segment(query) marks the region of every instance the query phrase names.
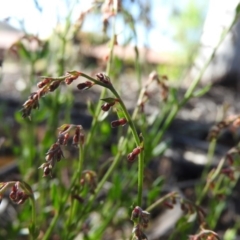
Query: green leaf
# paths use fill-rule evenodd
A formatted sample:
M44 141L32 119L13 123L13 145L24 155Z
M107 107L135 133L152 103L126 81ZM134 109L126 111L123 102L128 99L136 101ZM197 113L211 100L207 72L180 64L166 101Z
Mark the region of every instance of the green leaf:
M101 100L107 103L115 103L116 101L116 99L114 98L105 98L101 99Z

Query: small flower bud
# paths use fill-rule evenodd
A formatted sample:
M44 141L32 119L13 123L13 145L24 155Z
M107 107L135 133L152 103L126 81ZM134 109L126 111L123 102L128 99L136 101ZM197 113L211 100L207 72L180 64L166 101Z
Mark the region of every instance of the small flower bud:
M33 109L38 109L39 107L39 102L37 101L35 101L32 106Z
M70 84L75 80L81 75L81 73L77 71L70 71L72 72L67 72L66 79L65 77L65 82L68 86Z
M140 217L142 213L142 209L138 206L136 206L133 210L131 215L131 219L133 220L139 218Z
M58 139L58 143L61 145L63 145L64 139L64 134L59 134Z
M138 148L133 149L132 154L137 155L140 153L142 148L140 147L136 147Z
M14 182L16 183L12 186L12 190L9 194L9 197L11 201L17 204L23 204L25 201L29 196L26 192L19 188L19 182Z
M26 107L28 108L24 108L21 110L22 116L23 118L30 117L32 108L30 107Z
M32 105L33 104L33 100L31 99L27 100L23 105L23 107L28 107Z
M115 104L104 103L101 107L102 110L104 111L108 111L111 107L112 106Z
M44 85L43 81L40 82L36 85L38 86L36 87L41 88L45 86L45 83Z
M127 160L131 163L135 160L136 156L136 154L135 156L132 152L127 155Z
M132 163L139 154L141 152L142 148L140 147L136 147L138 148L133 149L133 151L127 155L127 157L128 161Z
M18 190L18 187L16 183L12 186L12 191L15 192L19 191Z
M69 133L66 133L64 136L63 146L64 145L66 145L69 138Z
M72 144L76 146L78 146L80 139L80 129L78 126L75 131L75 133L73 137L73 143Z
M102 73L98 73L97 75L96 73L96 76L99 80L100 81L106 84L111 84L109 77Z
M51 175L51 168L50 168L47 166L48 167L44 167L43 171L44 173L43 177L44 175L44 177L50 175Z
M46 85L50 83L51 79L50 78L46 78L44 79L40 82L37 84L38 88L42 88Z
M62 145L67 145L67 142L69 138L69 133L68 132L64 134L59 134L58 141L59 144Z
M52 153L51 153L47 154L47 156L45 158L46 161L51 161L53 158L54 154Z
M48 89L47 88L43 88L39 90L38 93L39 98L45 95L48 91Z
M78 84L77 87L79 90L86 90L90 88L94 85L94 83L89 81L86 81L86 82Z
M122 119L116 120L111 122L111 126L114 128L120 126L124 126L127 122L128 121L124 118L120 118Z
M79 77L78 76L70 75L69 76L65 78L65 82L68 86L69 85L75 80Z
M54 81L50 84L49 89L49 91L52 92L56 90L59 86L61 82L62 81Z

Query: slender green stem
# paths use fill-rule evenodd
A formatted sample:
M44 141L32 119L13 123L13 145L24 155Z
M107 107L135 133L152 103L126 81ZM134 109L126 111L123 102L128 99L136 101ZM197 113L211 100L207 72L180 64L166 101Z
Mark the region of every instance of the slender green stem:
M31 235L31 239L34 240L36 239L36 208L34 196L30 196L30 200L32 209L32 223L29 229L29 231Z
M213 158L216 146L216 143L217 141L218 140L215 139L211 140L211 141L209 145L208 151L208 155L206 156L208 156L207 167L209 167L212 163Z
M133 122L131 117L125 106L118 93L114 88L112 85L110 89L117 99L119 99L119 103L123 111L124 115L127 120L133 135L135 142L137 146L140 146L140 140L134 123ZM138 200L137 202L139 206L141 206L142 200L143 179L144 177L144 148L139 155L138 158Z
M111 175L114 169L115 169L119 162L121 155L121 153L118 153L115 157L113 162L110 167L109 167L107 171L104 175L104 176L99 183L96 189L95 190L94 195L92 196L96 196L99 193L102 188L104 184Z
M226 158L224 156L220 161L216 169L207 181L207 182L204 188L201 192L200 196L199 196L196 204L199 205L202 201L204 197L207 193L212 182L218 177L221 172L221 170L223 167L225 163Z
M144 151L141 151L140 155L139 153L138 166L138 202L137 202L139 207L140 206L142 205L142 197L143 187L144 171Z
M173 196L176 196L177 194L177 192L171 192L165 195L161 198L159 199L154 203L147 208L146 211L150 212L151 211L158 206L164 202L168 199Z
M62 202L61 205L58 211L54 216L54 217L51 222L50 225L44 235L42 239L42 240L46 240L50 239L50 236L54 228L59 217L62 212L62 207L63 209L62 204L63 206Z
M201 179L206 179L209 171L209 169L211 165L215 150L216 144L216 139L214 139L210 142L208 150L208 160L203 172L202 175ZM206 195L210 185L212 181L207 181L207 182L203 191L200 185L198 189L197 187L197 192L199 192L199 194L196 194L199 196L197 202L199 204L200 204L202 200L205 196Z
M141 90L141 69L139 59L139 51L137 46L134 47L135 53L135 65L137 77L137 80L140 88Z

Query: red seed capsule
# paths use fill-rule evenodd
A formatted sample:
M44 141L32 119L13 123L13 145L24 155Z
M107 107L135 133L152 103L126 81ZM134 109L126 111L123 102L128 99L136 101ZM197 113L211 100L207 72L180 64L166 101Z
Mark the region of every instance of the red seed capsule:
M12 191L15 192L17 192L18 188L17 184L15 183L12 187Z
M38 88L42 88L49 83L50 83L51 79L47 78L43 79L42 81L37 84Z
M64 136L63 145L67 145L67 142L69 138L69 133L66 133Z
M109 110L111 106L107 103L106 103L102 105L101 108L103 111L108 111Z
M117 120L111 122L111 126L114 128L120 126L124 126L127 122L128 121L124 118Z
M51 173L51 169L49 167L45 167L43 170L44 174L44 177L49 175Z
M80 128L76 128L75 133L73 137L73 143L72 144L76 146L77 146L80 140Z
M95 75L97 76L96 77L102 82L106 84L111 84L109 77L103 74L104 73L99 73Z
M132 213L131 218L134 219L138 218L141 214L142 213L142 209L140 207L136 206L133 210Z
M65 78L65 83L68 85L70 85L74 80L78 78L78 76L71 75Z
M107 111L116 103L114 102L110 103L106 103L101 106L101 108L103 111Z
M86 82L78 84L77 87L79 90L86 90L93 86L93 83L89 81L86 81Z
M58 139L58 143L61 145L65 145L63 144L64 142L65 137L64 134L59 134Z
M133 149L132 154L136 155L136 156L141 152L141 148L140 147L136 147L138 148Z
M55 81L51 83L49 87L49 91L52 92L58 88L61 82L62 81Z

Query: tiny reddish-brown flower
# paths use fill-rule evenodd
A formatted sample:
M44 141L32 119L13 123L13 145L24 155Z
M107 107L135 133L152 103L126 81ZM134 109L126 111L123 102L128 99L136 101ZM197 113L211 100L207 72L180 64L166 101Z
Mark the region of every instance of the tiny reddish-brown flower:
M120 126L124 126L127 122L128 121L124 118L122 118L111 122L111 126L114 128Z

